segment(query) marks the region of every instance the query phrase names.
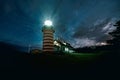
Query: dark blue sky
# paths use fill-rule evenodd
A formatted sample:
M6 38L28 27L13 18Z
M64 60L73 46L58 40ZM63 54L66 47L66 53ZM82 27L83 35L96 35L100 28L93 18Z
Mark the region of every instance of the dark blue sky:
M0 0L0 41L6 42L18 45L27 47L28 45L35 46L41 46L42 42L42 33L41 29L44 21L47 19L51 19L53 22L54 26L56 30L55 36L57 37L61 37L65 40L69 42L72 46L77 47L89 46L98 44L110 38L109 34L107 33L115 29L113 25L120 17L120 0Z

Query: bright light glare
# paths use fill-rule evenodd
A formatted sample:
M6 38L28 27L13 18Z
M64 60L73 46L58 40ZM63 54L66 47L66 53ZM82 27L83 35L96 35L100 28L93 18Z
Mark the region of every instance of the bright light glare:
M44 25L48 26L52 26L52 21L48 20L47 19L44 23Z
M56 41L54 41L54 45L59 46L60 48L61 45Z
M67 48L65 48L65 51L68 52L70 50Z

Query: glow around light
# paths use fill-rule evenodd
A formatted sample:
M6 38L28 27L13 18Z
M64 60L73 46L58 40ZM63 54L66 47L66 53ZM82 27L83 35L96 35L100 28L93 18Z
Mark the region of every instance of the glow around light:
M52 26L53 25L51 20L46 20L44 23L44 25L48 26Z

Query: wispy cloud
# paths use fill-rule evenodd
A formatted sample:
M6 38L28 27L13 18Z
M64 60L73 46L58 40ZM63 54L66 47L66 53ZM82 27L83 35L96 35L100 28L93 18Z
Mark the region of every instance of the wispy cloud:
M74 43L71 45L74 46L76 48L80 47L91 46L95 45L96 43L96 41L88 38L83 38L79 39L74 39Z
M112 18L111 21L110 21L103 27L102 31L106 34L109 34L107 33L111 32L117 28L114 26L114 25L117 19L116 18Z
M103 45L101 43L105 42L106 40L110 39L110 35L107 34L110 32L111 32L116 29L114 25L117 19L115 18L107 18L109 19L104 19L95 21L92 26L92 27L87 26L89 27L83 26L81 27L80 25L80 28L77 28L73 35L74 39L75 38L73 43L71 44L75 47L82 47L89 46L98 45L96 44Z

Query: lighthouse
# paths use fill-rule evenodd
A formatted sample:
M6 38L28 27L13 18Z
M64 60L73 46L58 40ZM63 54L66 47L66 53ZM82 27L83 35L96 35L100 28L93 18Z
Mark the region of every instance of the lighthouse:
M54 50L54 31L55 33L52 22L53 21L47 20L44 22L44 25L42 29L43 35L43 52L50 53L52 53Z

